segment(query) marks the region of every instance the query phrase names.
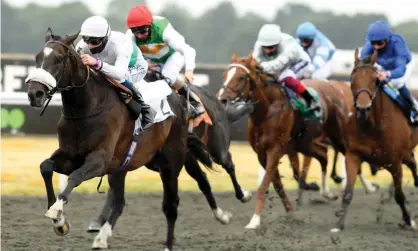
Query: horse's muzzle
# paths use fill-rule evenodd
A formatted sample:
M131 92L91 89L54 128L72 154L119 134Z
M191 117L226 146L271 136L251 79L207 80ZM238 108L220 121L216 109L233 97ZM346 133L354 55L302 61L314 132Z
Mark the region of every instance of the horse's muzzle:
M360 119L368 119L369 114L371 109L371 104L367 104L369 105L357 105L355 111L356 109L356 117Z
M252 113L254 109L254 105L251 102L239 101L233 103L229 101L224 100L220 100L223 105L227 115L229 122L233 123L239 120L246 115Z
M42 90L29 90L28 93L28 97L30 104L31 107L39 108L43 107L44 104L47 98L47 93Z

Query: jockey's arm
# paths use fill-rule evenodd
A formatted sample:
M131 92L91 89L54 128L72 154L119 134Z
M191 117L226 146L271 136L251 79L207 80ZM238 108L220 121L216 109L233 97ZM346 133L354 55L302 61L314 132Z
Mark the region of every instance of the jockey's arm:
M364 58L372 55L374 51L374 49L370 42L366 41L362 48L360 55L360 60L363 60Z
M298 46L299 46L296 42L292 42L291 44L286 45L285 49L284 50L279 56L272 60L265 62L261 63L261 65L265 71L272 73L281 71L282 69L290 63L292 59L297 58L301 55L299 55L300 51L298 50Z
M389 79L395 79L403 77L405 75L407 63L406 59L404 57L398 56L395 61L395 67L394 69L389 71Z
M112 65L102 61L99 69L106 75L110 77L119 82L124 82L125 75L128 69L129 63L133 48L131 41L125 37L125 38L117 42L113 48L116 52L117 57L114 65Z
M184 56L185 60L185 69L188 70L192 70L192 72L195 68L195 62L196 52L194 48L193 48L185 42L185 38L179 33L175 30L171 24L168 24L163 34L163 39L167 44L170 47Z

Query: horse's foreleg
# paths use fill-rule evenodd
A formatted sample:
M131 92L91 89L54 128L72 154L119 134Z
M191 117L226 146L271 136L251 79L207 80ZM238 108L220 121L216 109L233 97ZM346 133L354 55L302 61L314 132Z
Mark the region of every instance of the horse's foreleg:
M108 180L110 188L109 191L112 191L112 202L110 206L111 208L110 213L107 218L106 221L100 229L99 233L95 238L91 248L96 249L104 249L108 248L107 239L112 236L112 229L114 229L117 220L120 216L122 214L125 203L124 193L126 172L119 172L113 174L108 177Z
M394 183L395 195L395 199L397 203L400 207L402 211L403 220L406 227L410 227L412 229L416 231L418 231L418 227L414 220L411 218L410 214L406 208L405 203L405 196L403 192L402 185L402 177L403 175L401 163L397 163L393 165L392 166L389 170L392 175Z
M414 186L417 187L418 187L418 179L417 168L417 164L413 153L412 153L406 158L404 158L403 163L407 165L411 172L414 180Z
M45 215L46 216L54 220L58 220L60 222L64 221L63 212L63 205L68 201L68 197L72 190L79 185L84 181L102 175L103 167L105 160L105 152L103 149L91 153L87 156L83 165L79 168L72 172L69 176L68 182L66 187L62 193L58 195L57 201L49 208Z
M56 201L53 185L52 179L54 170L55 171L62 173L64 169L72 170L73 166L72 162L70 161L60 149L58 149L52 154L51 158L45 160L41 163L40 167L40 171L44 181L46 189L48 202L48 209L54 209L53 205L55 205ZM70 225L68 221L64 217L61 210L61 212L57 218L53 219L53 225L54 231L57 235L62 236L67 235L70 229Z
M257 203L255 213L246 228L253 229L257 228L260 224L261 218L261 214L265 201L266 192L272 180L273 175L276 175L277 171L277 167L280 159L283 155L283 150L279 147L275 147L277 148L270 149L265 153L257 153L260 155L259 158L260 163L263 164L260 160L266 157L266 173L263 178L263 180L257 191ZM292 211L291 206L289 201L287 210ZM283 195L286 196L286 194Z
M235 166L232 159L230 152L228 151L225 162L224 160L222 166L226 171L229 175L233 184L235 192L236 198L242 202L245 203L251 200L252 194L251 196L251 192L244 189L242 189L237 180L235 172Z
M194 156L189 153L186 155L185 168L187 172L192 178L196 180L201 191L205 196L210 206L212 211L215 218L223 224L228 224L232 215L230 212L224 211L218 207L216 201L212 192L210 184L205 173L201 169L197 161Z
M346 216L348 211L348 208L352 200L353 196L353 191L355 182L360 168L361 162L360 157L354 153L346 152L345 159L345 163L347 178L347 182L342 200L342 209L337 213L337 217L339 217L338 221L335 228L331 229L331 232L339 232L343 230Z
M295 152L293 153L289 153L288 156L293 172L293 177L304 190L311 190L315 191L319 190L319 186L314 182L313 182L309 184L306 183L306 175L307 171L305 170L310 167L311 157L307 156L304 156L303 163L303 168L305 172L304 178L301 177L298 154ZM301 181L302 185L298 182Z

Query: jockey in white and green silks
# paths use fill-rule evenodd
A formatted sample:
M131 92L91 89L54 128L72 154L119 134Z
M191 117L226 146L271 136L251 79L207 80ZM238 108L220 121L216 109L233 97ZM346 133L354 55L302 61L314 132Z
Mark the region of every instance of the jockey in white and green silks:
M189 45L185 41L184 37L175 30L171 24L166 18L158 16L152 16L150 10L145 6L135 6L129 11L127 19L127 26L129 29L126 33L137 45L145 58L151 64L150 68L161 67L161 73L166 79L169 85L178 91L178 93L186 98L189 92L189 99L192 105L195 109L194 117L204 114L205 110L198 96L190 90L185 82L192 83L193 79L193 73L195 66L196 51ZM178 78L180 71L185 66L185 81Z

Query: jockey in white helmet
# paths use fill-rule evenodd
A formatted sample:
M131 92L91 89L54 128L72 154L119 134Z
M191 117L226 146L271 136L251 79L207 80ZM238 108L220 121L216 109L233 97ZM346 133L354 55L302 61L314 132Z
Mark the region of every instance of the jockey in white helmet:
M142 130L152 125L156 113L148 104L144 103L142 96L133 84L139 82L145 76L148 65L141 52L137 47L123 32L112 31L106 19L100 16L93 16L86 19L82 24L80 34L82 38L76 46L76 51L80 53L83 63L90 66L99 71L108 77L122 84L126 87L131 90L133 94L133 98L141 104L140 110L131 102L126 105L138 116L141 114Z
M273 24L266 24L259 30L258 38L254 46L253 57L259 62L261 67L267 72L271 73L280 72L279 77L275 80L282 82L296 93L303 97L307 103L308 108L312 111L316 110L320 110L320 105L311 95L306 89L304 85L299 79L303 77L311 61L309 56L298 43L296 39L290 35L282 32L280 26Z

